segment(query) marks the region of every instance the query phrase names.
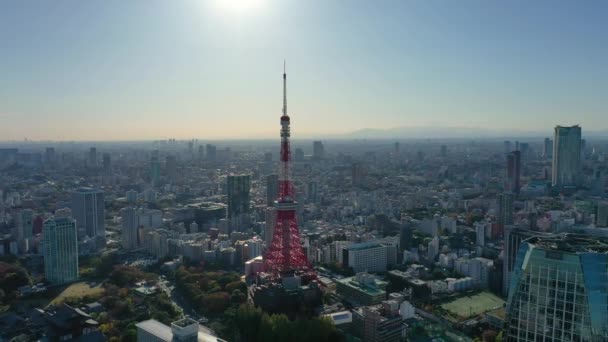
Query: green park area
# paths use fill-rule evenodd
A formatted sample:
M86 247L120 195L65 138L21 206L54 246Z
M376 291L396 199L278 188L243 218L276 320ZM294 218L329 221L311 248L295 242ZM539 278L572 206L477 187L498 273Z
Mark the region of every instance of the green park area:
M481 314L504 305L504 301L494 294L487 292L481 292L474 295L461 297L441 305L441 308L460 318L465 319Z
M48 305L58 305L70 299L72 300L81 299L87 297L100 297L104 292L103 287L99 284L83 282L78 282L70 285L58 294Z

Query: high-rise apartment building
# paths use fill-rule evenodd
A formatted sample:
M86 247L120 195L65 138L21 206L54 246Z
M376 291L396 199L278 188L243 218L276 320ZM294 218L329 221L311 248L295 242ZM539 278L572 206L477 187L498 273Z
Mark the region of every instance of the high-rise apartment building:
M228 218L235 218L240 215L245 214L249 214L250 210L250 175L229 175L227 179L228 212L227 213Z
M139 225L138 214L135 208L131 207L121 209L122 227L122 245L125 250L131 250L136 249L140 246L139 239Z
M105 213L104 196L104 192L100 190L89 188L80 188L72 193L71 200L71 208L73 217L76 221L78 230L84 231L89 237L105 238L105 230L104 217Z
M174 155L170 155L166 157L166 170L167 176L170 182L174 182L176 180L177 176L177 160L175 156Z
M507 341L608 341L608 268L608 244L588 236L569 234L562 234L557 236L547 237L533 237L521 243L511 281L508 299L506 320L505 335Z
M581 151L581 127L577 125L569 127L555 126L553 148L552 173L552 184L557 187L572 186L577 185L580 171Z
M19 240L32 238L33 234L33 220L34 212L30 209L24 209L19 213L18 220L18 238Z
M206 159L209 161L215 161L217 158L217 150L216 146L211 144L207 144L206 147Z
M314 141L313 144L313 159L320 160L318 159L323 159L325 155L325 152L323 143L320 141Z
M158 186L160 182L160 163L158 150L157 150L153 152L153 153L150 160L150 181L153 186Z
M543 157L546 159L551 159L553 154L553 140L552 140L548 137L544 139L543 152Z
M596 227L600 227L604 227L602 228L608 227L608 202L604 201L597 203Z
M278 198L279 192L279 179L278 174L272 174L266 176L266 198L267 206L270 207L274 205L274 200L275 202Z
M510 192L514 194L519 194L520 188L521 161L521 151L513 151L508 153L506 157L507 162L505 191Z
M513 208L514 196L511 192L506 192L498 195L497 201L498 207L498 212L497 223L503 227L513 224Z
M294 161L296 162L300 162L304 161L304 152L302 148L296 148L295 150L294 157Z
M91 147L88 154L87 165L88 167L93 168L97 167L97 151L95 147Z
M43 235L43 248L45 276L48 281L53 284L62 284L74 281L78 279L78 247L76 223L72 218L50 218L44 222Z
M387 270L388 260L388 247L379 243L370 242L368 243L363 243L355 244L343 249L343 263L344 267L352 267L355 272L384 272Z

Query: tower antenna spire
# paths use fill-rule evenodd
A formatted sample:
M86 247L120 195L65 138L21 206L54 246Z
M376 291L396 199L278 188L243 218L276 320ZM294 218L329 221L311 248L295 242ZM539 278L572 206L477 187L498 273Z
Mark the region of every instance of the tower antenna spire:
M286 62L284 59L284 64L283 85L283 115L287 115L287 109L286 90Z

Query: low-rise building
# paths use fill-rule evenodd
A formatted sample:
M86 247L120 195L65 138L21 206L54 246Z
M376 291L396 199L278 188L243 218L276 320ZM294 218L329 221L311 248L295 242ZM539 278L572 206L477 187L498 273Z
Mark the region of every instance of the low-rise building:
M377 279L372 275L365 273L360 273L355 276L336 280L336 284L337 294L342 296L352 303L362 305L370 305L377 304L386 299L386 292L385 290L387 283Z

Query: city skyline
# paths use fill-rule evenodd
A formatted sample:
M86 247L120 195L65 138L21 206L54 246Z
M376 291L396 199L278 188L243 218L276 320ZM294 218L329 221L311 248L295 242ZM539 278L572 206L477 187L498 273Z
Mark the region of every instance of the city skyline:
M575 4L542 2L501 4L470 1L453 4L434 2L391 3L381 8L359 5L242 0L224 1L147 2L144 10L139 2L86 2L61 1L50 4L6 3L0 5L0 40L6 44L0 72L5 80L0 86L0 117L5 124L0 129L0 140L36 140L73 141L187 139L264 139L276 137L275 121L280 109L275 102L281 91L277 81L283 59L287 59L287 69L294 81L290 87L290 107L296 121L294 139L352 137L356 131L434 129L504 132L490 136L544 132L547 137L555 125L579 125L601 131L608 129L603 122L602 90L608 87L608 71L602 61L608 59L604 25L605 2L588 2L584 8Z

